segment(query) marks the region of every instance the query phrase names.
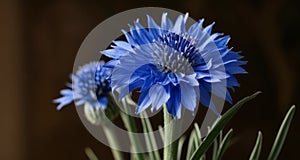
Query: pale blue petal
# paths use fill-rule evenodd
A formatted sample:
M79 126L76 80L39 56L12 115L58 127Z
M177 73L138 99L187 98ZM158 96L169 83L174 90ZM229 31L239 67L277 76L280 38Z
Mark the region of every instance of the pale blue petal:
M139 98L138 103L138 105L136 109L136 114L139 114L140 113L150 106L151 102L151 100L148 94L148 91L145 91L144 93L143 91Z
M152 34L153 38L157 39L157 37L158 37L160 33L159 30L160 28L155 22L151 16L147 15L148 22L148 26L149 32L150 33Z
M73 97L71 96L64 96L59 98L58 98L54 100L53 99L53 103L57 103L60 105L57 106L57 110L60 110L65 106L69 104L73 101Z
M211 75L210 74L207 70L207 72L198 72L200 71L196 72L196 79L210 78Z
M153 36L146 31L146 30L138 21L138 19L135 23L136 28L137 32L142 39L144 39L145 42L152 43L153 39Z
M137 42L137 45L141 45L146 44L146 39L145 39L139 35L139 34L135 28L131 25L129 25L130 29L130 33L136 44Z
M215 23L213 21L213 23L209 25L203 29L203 32L209 35L211 34L212 28Z
M189 15L189 13L186 13L184 16L184 20L183 18L184 23L186 23L188 19Z
M161 23L161 27L163 31L170 31L170 30L173 26L172 21L167 17L167 13L163 13Z
M128 51L132 51L132 48L130 44L124 41L113 41L113 43L117 46L111 46L114 48L118 47Z
M170 97L170 96L165 90L163 86L155 84L155 85L152 86L149 91L149 95L152 102L152 108L156 110L158 110L163 104L167 102L167 101Z
M120 49L106 49L108 50L101 51L101 53L110 58L113 58L118 59L123 56L127 54L128 52L128 51Z
M130 32L128 32L124 30L122 30L122 31L126 38L128 42L129 43L133 46L136 46L137 45L133 38L132 37L129 33Z
M83 105L86 101L84 99L80 99L76 101L75 100L75 105L78 106L79 106Z
M199 20L197 23L196 23L191 26L188 31L189 34L196 39L198 39L203 35L202 28L203 30L202 24L203 26L204 19Z
M69 89L64 89L60 91L60 95L61 94L65 96L72 96L73 95L73 91Z
M104 65L103 67L110 68L111 69L115 67L119 62L119 60L115 60L115 59L109 61L105 64Z
M197 101L197 97L196 97L197 95L195 91L194 87L184 82L182 82L180 83L181 91L181 100L184 107L185 107L192 112L194 112L194 111L196 107L197 102L195 101Z
M225 36L221 38L220 38L215 41L216 45L220 47L226 46L230 39L230 36Z
M199 85L197 80L196 78L196 74L194 73L195 74L186 75L176 74L176 77L180 80L178 81L184 82L190 85L191 86L197 86Z
M172 29L172 33L173 32L177 34L179 34L185 32L185 26L184 19L182 15L178 16L178 17Z

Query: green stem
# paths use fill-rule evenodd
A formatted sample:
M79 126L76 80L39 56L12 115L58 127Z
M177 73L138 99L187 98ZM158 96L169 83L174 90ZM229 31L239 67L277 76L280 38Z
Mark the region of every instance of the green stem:
M167 109L166 105L163 106L164 110L164 129L165 127L164 134L164 141L165 145L164 150L164 160L172 160L177 158L178 144L178 140L177 140L172 143L171 143L174 138L176 130L177 130L175 123L176 122L172 122L173 118L168 112ZM170 126L171 127L166 127L166 126ZM169 144L167 147L166 144Z
M143 160L145 159L143 154L141 153L137 153L140 151L141 147L139 139L132 133L136 133L137 131L137 130L134 119L129 115L123 112L120 113L123 122L126 128L129 132L128 131L130 141L132 146L133 151L135 159L139 160ZM122 100L123 106L126 112L130 113L130 108L127 104L126 99L124 100Z
M159 151L157 149L157 145L155 137L153 133L153 129L150 121L146 112L147 111L145 111L141 113L142 117L141 120L144 132L144 133L148 133L145 136L146 146L148 147L149 151L149 159L152 160L159 160L161 159L159 153Z
M109 144L112 146L117 146L118 141L117 140L114 134L114 132L104 125L101 127L103 127L104 133L107 139ZM111 149L112 153L114 158L114 160L122 160L124 159L122 153L119 151L112 148Z

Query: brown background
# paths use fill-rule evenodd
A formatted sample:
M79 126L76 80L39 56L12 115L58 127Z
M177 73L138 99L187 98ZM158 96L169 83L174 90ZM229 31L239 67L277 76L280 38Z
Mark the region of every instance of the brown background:
M234 46L236 51L241 50L249 64L245 66L249 74L245 76L237 76L242 86L233 93L234 102L241 98L258 90L263 90L263 94L253 101L246 104L227 126L234 129L235 144L230 147L225 155L224 159L247 159L255 142L258 130L262 130L264 137L262 159L265 159L274 139L280 123L290 104L299 104L299 69L300 5L298 0L266 0L262 1L254 0L239 1L235 0L190 0L186 1L148 0L125 1L117 0L106 1L94 0L77 0L73 1L63 0L47 0L43 1L33 0L0 0L0 20L1 76L0 80L1 88L0 93L1 101L0 122L1 126L0 135L0 160L7 160L34 160L43 159L47 160L60 159L86 159L83 149L88 146L95 150L100 159L111 159L110 149L94 139L85 129L79 119L73 105L66 108L62 112L55 111L55 105L51 104L52 99L58 97L59 90L63 88L70 72L78 49L85 36L100 22L121 11L138 7L153 6L170 8L182 12L189 12L192 18L197 19L204 17L206 25L214 21L216 22L214 30L230 34L232 38L229 46ZM297 159L299 150L299 111L297 111L285 144L279 159ZM226 110L230 105L226 103Z

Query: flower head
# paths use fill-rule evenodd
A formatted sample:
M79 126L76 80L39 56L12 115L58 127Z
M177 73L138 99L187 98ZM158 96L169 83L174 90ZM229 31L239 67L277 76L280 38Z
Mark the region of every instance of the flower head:
M180 118L181 114L182 106L194 113L198 100L204 105L212 109L215 113L219 114L211 100L210 93L223 98L230 103L232 100L227 88L232 88L239 85L234 76L236 74L247 73L241 66L247 62L241 61L242 56L226 46L230 38L220 33L211 33L213 24L203 28L203 19L199 20L188 29L185 27L188 15L179 15L174 25L165 12L162 16L161 25L157 25L152 18L148 15L148 29L145 28L136 20L134 26L130 26L130 32L124 32L127 41L114 41L112 48L101 52L105 55L114 59L107 64L114 68L111 79L112 81L112 89L122 98L134 90L140 88L141 94L139 98L136 113L140 113L151 105L153 109L158 109L166 102L168 111L175 118Z
M79 69L76 73L71 75L72 84L68 84L69 89L64 89L60 91L62 97L55 99L54 103L60 104L57 107L58 111L63 107L74 101L77 106L82 105L86 103L90 106L92 106L97 109L101 108L102 109L106 108L108 103L107 94L111 91L110 83L108 77L110 73L110 69L103 67L104 63L102 62L91 62L79 68Z

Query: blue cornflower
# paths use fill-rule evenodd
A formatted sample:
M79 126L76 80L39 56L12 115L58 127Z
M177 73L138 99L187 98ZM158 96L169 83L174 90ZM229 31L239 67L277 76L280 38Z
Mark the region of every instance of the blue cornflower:
M242 67L246 62L239 60L243 57L226 46L231 37L218 33L211 33L213 24L203 28L203 18L195 23L187 30L185 26L189 14L179 16L174 24L167 16L167 12L162 15L161 26L157 25L151 17L147 15L148 21L148 29L144 28L138 21L135 21L134 26L130 26L130 32L123 31L127 41L114 41L111 49L106 50L101 53L113 59L106 65L114 68L111 78L113 92L118 95L120 99L127 95L134 90L140 88L141 94L139 98L136 113L140 113L151 105L152 109L158 109L166 102L168 111L175 118L180 118L181 114L182 106L191 111L194 112L199 100L203 105L208 107L219 115L214 105L211 101L210 94L221 97L231 103L232 100L227 88L232 88L239 85L234 75L237 74L247 73Z
M104 63L102 62L91 62L80 67L76 73L71 75L72 84L67 84L68 89L64 89L60 91L62 97L55 99L54 103L60 104L57 107L58 110L74 101L76 106L79 106L87 103L91 106L97 109L102 109L106 108L108 103L107 94L111 91L110 82L108 78L110 74L110 69L103 67Z

